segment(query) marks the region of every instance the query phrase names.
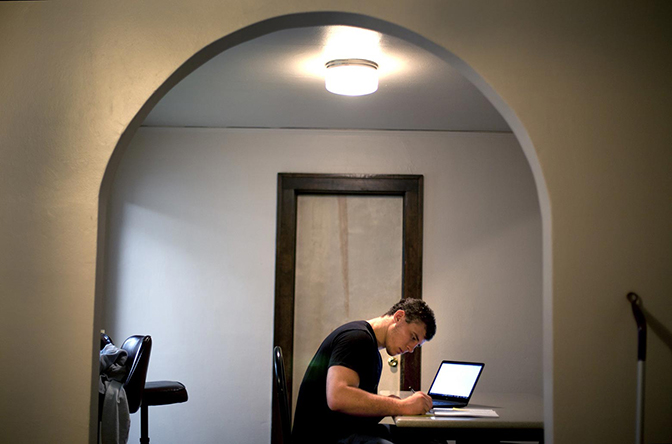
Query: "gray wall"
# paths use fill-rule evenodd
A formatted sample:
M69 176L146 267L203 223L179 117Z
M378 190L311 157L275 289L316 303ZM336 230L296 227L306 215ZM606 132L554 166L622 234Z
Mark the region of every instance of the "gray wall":
M270 435L271 388L277 172L424 174L425 180L424 297L438 315L438 336L423 347L422 387L426 390L441 359L481 360L487 363L478 391L542 393L541 222L538 200L530 168L513 134L284 130L247 130L142 128L136 135L119 168L112 191L106 282L106 329L118 343L130 334L150 333L154 340L149 379L178 379L186 384L191 397L187 405L151 409L152 439L161 442L209 442L252 443L267 442ZM139 428L134 426L130 442L134 441Z

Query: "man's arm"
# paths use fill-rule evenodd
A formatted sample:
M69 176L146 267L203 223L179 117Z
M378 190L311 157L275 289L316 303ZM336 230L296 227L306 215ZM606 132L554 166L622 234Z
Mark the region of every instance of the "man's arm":
M432 400L426 393L418 392L405 399L383 396L369 393L359 388L359 375L352 369L342 366L333 366L328 369L326 392L328 405L331 410L358 416L396 416L425 414L432 406Z

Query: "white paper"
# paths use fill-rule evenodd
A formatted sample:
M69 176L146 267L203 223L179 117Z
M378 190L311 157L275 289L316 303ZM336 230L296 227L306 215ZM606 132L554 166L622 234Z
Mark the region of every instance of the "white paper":
M482 417L495 418L499 417L495 410L489 409L460 408L434 408L433 410L435 416L448 417Z

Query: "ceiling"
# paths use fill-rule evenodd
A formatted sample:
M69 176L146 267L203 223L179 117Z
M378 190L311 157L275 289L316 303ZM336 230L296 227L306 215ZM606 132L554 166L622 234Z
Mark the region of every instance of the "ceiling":
M145 120L144 126L203 127L304 128L510 132L508 125L485 97L467 80L447 63L428 52L401 39L367 30L342 26L328 26L290 29L269 34L239 45L220 54L186 77L161 100ZM325 62L339 58L363 58L375 61L379 66L379 90L371 95L356 97L337 96L325 90L323 77Z

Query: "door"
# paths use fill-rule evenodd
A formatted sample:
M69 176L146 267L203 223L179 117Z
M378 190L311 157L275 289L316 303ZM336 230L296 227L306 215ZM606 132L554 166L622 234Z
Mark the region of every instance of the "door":
M367 320L381 315L402 297L402 266L403 198L397 196L303 195L297 198L297 224L295 284L294 361L292 407L296 404L300 382L311 359L323 339L337 327L351 320ZM380 350L384 365L379 386L379 392L388 393L399 390L399 367L389 365L387 352Z
M294 372L295 322L295 292L297 281L297 221L299 198L307 195L330 196L395 196L401 198L401 297L421 298L422 264L422 235L423 177L418 175L351 175L280 173L278 177L278 199L276 251L276 277L274 331L274 345L282 348L284 356L288 393L294 393L294 386L300 384L303 371ZM369 281L368 273L374 268L369 264L363 265L354 271L352 264L367 258L365 254L356 260L349 249L347 256L342 254L343 248L350 248L351 243L338 240L336 245L339 256L336 262L322 266L345 277L321 285L341 288L340 304L343 308L343 322L334 320L333 325L321 325L321 333L310 333L316 343L309 352L301 352L296 362L303 360L304 369L319 344L330 331L345 322L346 313L350 319L376 317L393 305L386 302L381 310L374 308L366 301L353 300L354 294L359 298L369 298L369 293L356 290L357 282ZM420 374L421 348L401 358L395 372L387 368L388 374L399 378L399 388L420 390ZM350 213L359 213L359 205L354 201L342 200L339 214L337 198L335 210L331 210L342 223L347 213L347 225L361 223L361 217ZM275 391L273 395L272 442L279 442L279 414ZM339 236L356 238L355 232L351 234L341 226L331 230ZM310 299L313 289L299 288L299 293L303 292L303 299ZM398 299L398 294L393 297L390 292L390 299ZM298 329L305 328L299 320ZM298 286L304 286L299 279ZM315 280L314 276L307 281Z

